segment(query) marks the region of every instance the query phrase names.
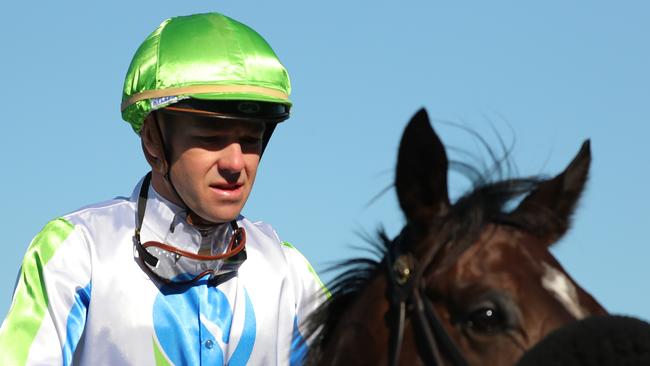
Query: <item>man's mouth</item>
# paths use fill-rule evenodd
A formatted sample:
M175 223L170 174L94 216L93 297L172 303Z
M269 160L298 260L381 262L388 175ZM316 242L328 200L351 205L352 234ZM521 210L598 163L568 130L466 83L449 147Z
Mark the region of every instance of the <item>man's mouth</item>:
M220 183L216 184L213 184L209 186L218 193L223 195L232 196L239 194L242 190L243 184L241 183Z
M210 186L213 188L214 188L222 190L235 190L244 185L240 183L221 183L219 184L214 184Z

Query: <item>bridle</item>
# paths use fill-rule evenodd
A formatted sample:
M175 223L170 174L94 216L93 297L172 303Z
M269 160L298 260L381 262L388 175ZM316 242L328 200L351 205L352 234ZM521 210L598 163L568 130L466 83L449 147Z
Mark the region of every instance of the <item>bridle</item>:
M443 365L442 351L449 361L456 366L465 366L469 365L459 349L444 328L431 301L427 297L425 292L426 288L423 276L426 268L432 263L435 256L444 245L442 241L430 248L420 262L410 253L402 253L398 251L403 248L407 230L403 230L388 249L384 262L389 285L387 295L390 304L389 313L390 329L389 366L398 366L402 345L404 329L407 312L410 317L416 331L423 335L422 341L425 354L421 355L428 364Z

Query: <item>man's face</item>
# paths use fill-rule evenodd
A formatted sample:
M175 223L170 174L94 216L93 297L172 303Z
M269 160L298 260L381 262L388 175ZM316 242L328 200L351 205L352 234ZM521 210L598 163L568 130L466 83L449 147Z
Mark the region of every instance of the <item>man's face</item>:
M231 221L238 216L249 196L255 179L260 157L265 126L261 123L240 120L230 121L186 114L166 113L158 113L158 120L164 135L171 166L171 179L177 191L188 206L203 219L217 223Z

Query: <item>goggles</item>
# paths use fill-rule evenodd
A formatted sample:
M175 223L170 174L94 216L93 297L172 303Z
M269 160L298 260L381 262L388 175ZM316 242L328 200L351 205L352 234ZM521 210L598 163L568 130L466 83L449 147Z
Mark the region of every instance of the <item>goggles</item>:
M241 100L233 101L225 101L203 100L190 98L184 99L158 110L167 113L180 113L184 115L191 114L215 119L232 120L244 120L263 123L279 123L289 118L290 114L290 108L285 105L277 103Z
M137 210L137 219L134 240L134 246L142 265L150 275L165 283L186 284L192 284L207 275L212 279L225 279L235 274L239 267L246 259L245 245L246 241L246 234L244 228L238 227L235 221L230 222L230 226L233 232L225 249L222 253L215 255L203 255L183 250L171 245L155 241L141 242L140 234L145 212L147 198L151 177L151 172L144 178L138 199Z

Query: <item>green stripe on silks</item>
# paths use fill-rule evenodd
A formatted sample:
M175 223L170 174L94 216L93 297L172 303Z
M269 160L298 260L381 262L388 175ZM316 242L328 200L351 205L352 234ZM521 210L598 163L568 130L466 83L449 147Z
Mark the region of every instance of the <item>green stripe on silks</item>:
M331 294L329 290L321 280L319 276L308 260L305 259L305 261L309 271L313 276L317 282L321 287L321 290L328 300L331 296ZM286 247L290 248L299 252L298 249L288 242L282 242L282 245Z
M155 362L156 366L173 366L173 364L168 358L165 354L163 350L162 350L156 337L154 335L153 342L154 354Z
M43 269L56 251L74 229L73 225L64 219L60 218L48 223L34 239L30 245L23 260L19 278L10 310L0 329L0 365L24 365L27 361L29 350L41 326L44 316L48 309L48 297L44 282Z

